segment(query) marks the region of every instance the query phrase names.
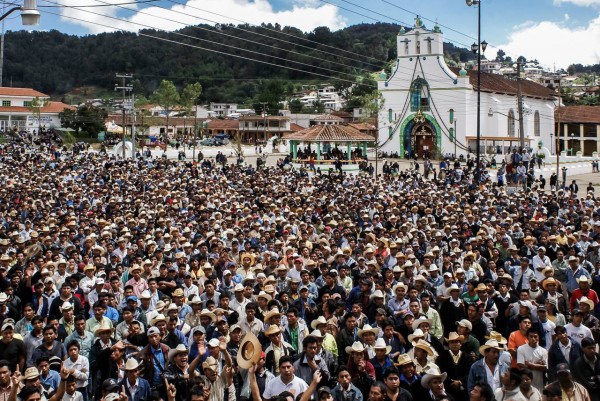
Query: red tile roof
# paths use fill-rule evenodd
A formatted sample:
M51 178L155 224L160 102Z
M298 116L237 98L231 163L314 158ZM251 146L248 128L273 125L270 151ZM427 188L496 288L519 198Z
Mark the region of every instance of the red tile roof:
M600 106L562 106L562 107L555 109L555 121L559 121L559 118L561 123L600 123Z
M488 73L481 71L481 92L487 92L513 95L517 95L517 81L512 79L505 78L503 75ZM543 85L528 80L522 79L521 82L521 91L524 96L537 98L550 99L556 97L556 93L551 89ZM467 73L470 83L475 91L477 88L477 70L469 70ZM449 68L457 75L459 75L459 69L454 67Z
M331 114L321 114L311 119L314 121L333 121L340 122L344 120L341 117L335 116Z
M365 134L355 128L345 124L341 124L339 125L317 125L308 128L301 131L284 135L284 139L289 140L296 140L302 142L372 142L376 140L372 135Z
M235 129L239 129L239 121L237 120L226 120L214 119L216 120L211 120L208 124L208 129L230 129L228 130Z
M0 96L16 96L37 97L35 96L42 97L49 97L45 94L30 88L22 88L4 87L0 87Z
M295 123L291 123L290 125L290 129L292 132L296 132L301 131L305 129L305 127L303 127Z
M61 102L50 102L46 107L41 108L41 113L59 113L66 109L70 109L74 111L75 107L65 104ZM5 113L22 113L31 114L31 110L27 107L21 106L0 106L0 112Z

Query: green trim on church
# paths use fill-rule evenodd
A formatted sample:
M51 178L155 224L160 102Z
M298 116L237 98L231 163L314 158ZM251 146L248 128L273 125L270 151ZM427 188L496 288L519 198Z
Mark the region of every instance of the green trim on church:
M409 123L412 122L418 113L413 113L405 118L400 126L399 131L399 154L401 158L404 156L405 149L404 146L404 137L406 128ZM438 151L442 151L441 147L442 135L441 136L442 131L440 125L434 117L429 114L423 113L423 115L427 121L432 125L435 130L435 145Z

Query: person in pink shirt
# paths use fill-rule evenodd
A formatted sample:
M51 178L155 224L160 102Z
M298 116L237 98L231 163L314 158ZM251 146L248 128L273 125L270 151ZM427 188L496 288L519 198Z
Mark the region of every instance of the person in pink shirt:
M147 281L143 278L141 276L142 271L142 267L138 265L135 265L129 269L129 274L133 277L126 282L126 286L131 285L133 288L133 293L139 298L143 291L149 288Z

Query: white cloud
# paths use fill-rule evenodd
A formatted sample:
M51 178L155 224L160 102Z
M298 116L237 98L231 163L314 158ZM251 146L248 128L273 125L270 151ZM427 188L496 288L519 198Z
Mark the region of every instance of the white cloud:
M565 13L564 16L564 20L566 21L570 20L570 18L569 14Z
M514 58L522 55L529 59L537 59L543 66L552 67L555 63L557 68L565 68L572 63L593 64L600 62L600 15L589 22L587 26L573 28L569 28L553 22L545 21L539 22L532 26L516 31L509 36L508 43L497 46ZM600 0L595 2L600 4Z
M68 8L62 8L63 21L81 25L92 33L108 32L118 30L136 31L150 27L170 31L180 29L187 25L196 25L210 22L199 18L204 18L224 24L236 24L239 23L227 17L237 18L252 24L271 23L277 23L283 26L293 26L304 31L310 31L319 26L327 26L334 31L347 26L347 20L339 14L339 9L335 6L328 4L315 4L314 2L294 3L290 8L285 10L275 11L268 0L189 0L185 4L173 5L167 10L157 7L150 7L134 12L129 12L129 17L122 17L125 21L112 18L126 14L122 7L113 6L82 9ZM111 4L127 2L123 0L58 0L64 5ZM226 17L222 17L209 12L220 14ZM91 11L102 15L93 14L86 11ZM131 4L123 7L132 8ZM84 21L79 21L72 18L77 18Z
M555 4L559 5L562 3L570 3L574 4L578 6L587 6L585 7L592 6L600 6L600 0L554 0Z

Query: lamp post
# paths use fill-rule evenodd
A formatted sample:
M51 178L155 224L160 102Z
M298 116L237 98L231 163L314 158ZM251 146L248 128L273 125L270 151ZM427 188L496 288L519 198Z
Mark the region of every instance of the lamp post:
M571 156L574 156L574 135L575 135L574 133L570 133L571 141Z
M37 7L37 0L24 0L23 6L16 6L3 13L0 17L0 21L2 21L2 30L0 38L0 87L3 87L3 75L4 53L4 20L11 14L16 11L21 11L22 24L26 26L39 25L40 18L40 14ZM4 6L1 10L4 11Z
M480 183L480 151L481 129L481 120L480 116L481 102L481 93L480 89L481 73L481 56L487 46L487 41L481 41L481 0L465 0L468 7L469 6L476 6L478 10L478 43L473 43L471 47L472 51L477 54L477 63L478 67L477 74L477 126L476 161L476 167L475 174L477 185Z

